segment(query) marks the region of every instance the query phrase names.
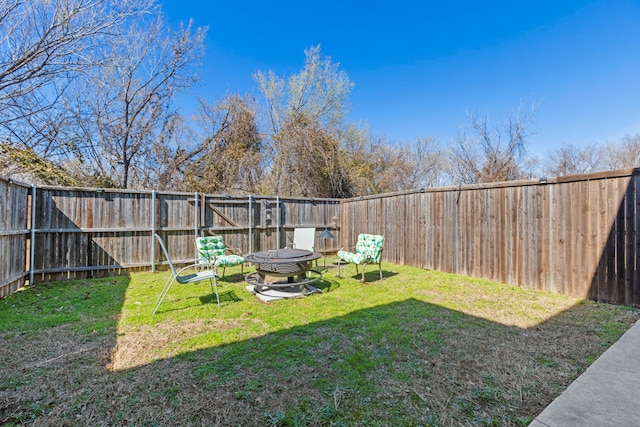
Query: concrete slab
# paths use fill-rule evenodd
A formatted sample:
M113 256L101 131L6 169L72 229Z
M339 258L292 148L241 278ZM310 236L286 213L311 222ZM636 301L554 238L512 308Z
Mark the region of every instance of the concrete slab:
M528 427L567 427L640 426L640 322L637 322L558 397L531 423Z
M289 298L300 298L315 293L321 293L321 290L310 285L265 289L260 292L256 292L253 284L245 287L247 291L257 296L261 301L266 302L274 301Z

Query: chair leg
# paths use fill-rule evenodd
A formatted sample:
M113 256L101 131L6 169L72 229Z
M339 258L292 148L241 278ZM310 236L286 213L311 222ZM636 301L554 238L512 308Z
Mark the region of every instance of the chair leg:
M379 263L379 270L380 276L380 280L383 280L383 276L381 268L381 263Z
M214 277L213 279L209 279L212 290L212 292L214 292L216 296L217 302L218 307L220 307L220 303L219 296L217 288L217 279Z
M153 315L155 315L159 307L166 296L172 285L175 280L175 276L172 274L165 284L160 294L156 300L156 306L154 310Z
M362 276L360 282L365 282L365 268L366 264L363 264L362 272Z

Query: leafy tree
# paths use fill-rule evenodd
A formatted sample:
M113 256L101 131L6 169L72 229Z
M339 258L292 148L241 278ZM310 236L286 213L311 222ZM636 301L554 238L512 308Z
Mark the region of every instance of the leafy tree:
M0 167L3 171L3 174L7 174L19 179L24 176L26 181L38 184L76 185L77 181L63 169L44 158L37 155L31 148L18 148L3 142L0 146Z

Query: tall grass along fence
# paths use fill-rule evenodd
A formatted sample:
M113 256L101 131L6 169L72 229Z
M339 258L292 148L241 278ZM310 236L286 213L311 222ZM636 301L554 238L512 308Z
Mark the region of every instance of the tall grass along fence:
M382 234L386 237L383 259L389 262L455 273L507 283L524 287L617 304L640 307L640 169L547 179L433 189L346 200L341 204L340 223L343 244L354 245L358 234L364 232Z
M0 234L0 296L6 295L24 283L27 276L31 283L118 274L137 269L154 269L166 262L151 236L157 232L164 238L172 258L180 262L195 257L194 237L208 233L223 235L228 246L246 253L282 247L291 241L294 227L328 227L336 237L320 244L318 249L330 252L353 247L360 233L384 234L385 238L384 261L484 278L524 287L640 308L640 168L559 178L429 189L342 200L326 199L297 199L274 197L231 197L191 193L24 186L11 181L0 180L0 210L4 214Z
M208 234L223 235L228 248L238 248L243 254L281 247L292 241L294 227L316 227L318 234L326 227L339 239L340 230L335 226L340 201L331 199L295 199L276 197L239 197L190 193L52 187L25 187L1 180L3 186L20 193L20 197L3 200L0 209L7 210L4 227L8 231L0 231L0 258L5 266L10 260L13 270L4 272L0 283L7 283L5 295L24 283L25 277L32 283L114 275L137 270L152 270L167 263L153 236L157 232L164 240L173 261L177 263L196 258L195 237ZM327 241L327 251L335 251L334 242Z

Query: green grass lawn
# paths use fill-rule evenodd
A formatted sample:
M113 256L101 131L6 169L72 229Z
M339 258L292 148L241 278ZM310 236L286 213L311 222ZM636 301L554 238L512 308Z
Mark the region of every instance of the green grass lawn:
M343 266L340 279L335 268L328 269L318 286L324 292L303 298L264 303L246 291L239 268L227 269L227 276L220 281L221 307L217 306L208 284L174 285L156 315L152 315L154 303L169 273L138 273L128 276L38 285L0 301L0 425L145 425L390 426L526 425L638 319L637 310L595 303L459 276L383 263L384 280L379 280L377 268L368 266L367 283L359 283L354 266Z

